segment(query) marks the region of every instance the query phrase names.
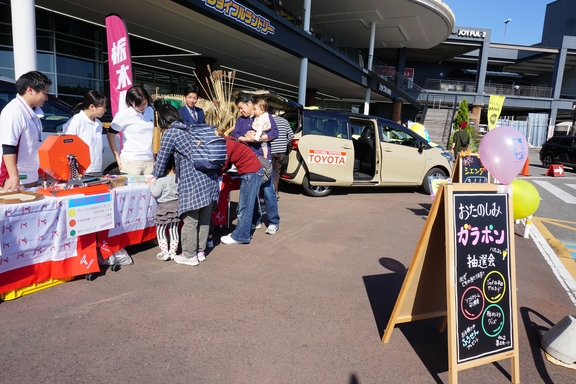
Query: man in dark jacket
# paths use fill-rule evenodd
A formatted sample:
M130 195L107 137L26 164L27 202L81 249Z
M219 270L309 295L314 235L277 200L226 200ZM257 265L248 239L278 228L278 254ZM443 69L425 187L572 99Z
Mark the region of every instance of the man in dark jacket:
M461 122L459 125L459 130L454 133L452 145L452 149L454 156L454 160L458 160L457 159L459 152L463 150L467 150L470 141L470 137L468 133L465 129L468 124L467 122Z

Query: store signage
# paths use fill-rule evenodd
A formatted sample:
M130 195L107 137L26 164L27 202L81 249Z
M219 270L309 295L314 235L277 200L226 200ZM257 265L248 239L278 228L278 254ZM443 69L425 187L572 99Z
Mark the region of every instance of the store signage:
M215 10L236 21L265 35L268 34L274 34L276 28L271 25L269 20L235 1L229 0L204 0L205 5L210 8Z
M132 86L132 80L133 76L132 71L131 57L129 39L125 23L118 15L112 14L106 17L106 30L108 46L108 54L109 60L108 65L109 69L110 89L110 103L112 111L114 117L118 111L126 107L125 98L125 94Z
M390 89L383 84L382 83L378 83L378 89L379 91L384 93L390 96L391 96L392 92Z
M451 33L458 36L459 37L463 37L474 38L483 39L487 36L487 32L485 31L474 30L460 29L461 30L454 31Z

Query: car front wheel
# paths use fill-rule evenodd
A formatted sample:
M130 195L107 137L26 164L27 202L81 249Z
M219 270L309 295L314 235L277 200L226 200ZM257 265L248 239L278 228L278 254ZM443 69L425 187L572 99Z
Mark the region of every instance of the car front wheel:
M317 197L322 197L327 196L331 193L332 189L332 187L328 186L311 186L309 180L308 175L306 175L303 179L302 186L304 191L308 196Z
M431 192L430 177L435 178L439 178L446 179L448 175L446 173L443 169L437 168L431 168L427 173L424 179L421 187L426 194L430 194Z
M542 159L542 166L545 168L549 168L550 166L550 165L554 164L554 159L553 155L549 154L546 154Z

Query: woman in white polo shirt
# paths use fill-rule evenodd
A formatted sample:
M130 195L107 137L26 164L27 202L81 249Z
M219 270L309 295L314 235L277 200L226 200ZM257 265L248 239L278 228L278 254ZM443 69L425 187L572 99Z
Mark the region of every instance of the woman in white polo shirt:
M85 172L84 176L93 177L102 177L102 155L103 151L102 138L102 125L99 119L106 113L107 99L105 95L95 90L90 90L84 96L83 101L76 106L73 111L74 116L63 126L63 134L78 135L89 147L91 163Z
M154 113L152 109L149 105L150 99L148 92L142 87L138 86L134 86L127 91L126 98L126 103L127 107L119 111L113 119L107 134L107 138L111 149L117 161L121 173L137 175L145 175L153 173L154 161L152 149L152 141L154 125ZM115 136L118 132L122 132L122 151L119 153L116 145Z

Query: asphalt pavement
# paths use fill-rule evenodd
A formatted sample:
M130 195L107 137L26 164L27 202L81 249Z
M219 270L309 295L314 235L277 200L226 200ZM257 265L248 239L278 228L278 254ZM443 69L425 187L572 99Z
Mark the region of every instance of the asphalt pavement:
M280 196L281 229L273 236L265 235L265 228L256 230L251 245L217 245L199 266L191 267L156 260L156 244L148 243L127 248L135 263L116 272L106 270L92 282L82 278L14 300L0 303L2 369L0 375L1 383L250 383L448 383L447 334L436 331L441 319L430 319L397 325L388 344L380 342L415 250L432 202L429 196L406 189L342 189L325 198L307 198L296 188L283 186ZM576 371L549 363L539 345L541 334L574 310L574 305L532 238L523 238L524 226L515 226L520 374L522 383L576 383ZM460 383L507 383L510 379L510 364L507 360L459 372Z

